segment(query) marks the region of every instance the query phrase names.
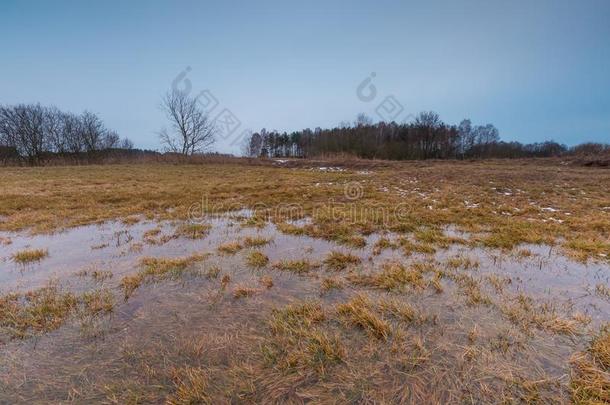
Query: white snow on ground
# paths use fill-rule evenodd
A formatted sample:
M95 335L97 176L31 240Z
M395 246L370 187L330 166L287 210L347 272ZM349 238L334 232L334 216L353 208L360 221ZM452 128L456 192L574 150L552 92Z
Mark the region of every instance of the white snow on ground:
M338 167L319 167L317 168L319 171L330 172L344 172L345 170L344 168ZM311 169L314 170L316 169Z

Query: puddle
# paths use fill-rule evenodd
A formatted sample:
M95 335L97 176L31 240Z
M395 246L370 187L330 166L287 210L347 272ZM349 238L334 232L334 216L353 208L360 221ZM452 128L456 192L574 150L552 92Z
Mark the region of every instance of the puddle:
M573 262L547 246L521 246L531 253L526 256L454 245L431 256L416 254L406 257L400 249L387 249L373 255L373 245L381 237L397 240L398 234L368 235L366 248L348 248L325 240L279 233L271 223L262 228L241 227L238 219L243 213L230 217L211 217L205 221L213 226L203 239L173 237L180 223L143 221L133 225L114 222L71 229L57 234L29 236L3 232L0 237L10 238L12 244L0 245L0 288L3 293L31 290L46 285L51 278L70 290L83 291L99 285L83 274L94 270L111 271L114 276L102 283L115 291L118 301L113 314L96 321L75 320L50 333L36 338L10 341L0 348L0 402L33 401L103 401L113 397L111 386L123 391L118 402L127 402L125 379L133 379L133 384L162 384L161 398L174 384L141 367L178 367L189 362L180 348L189 342L203 342L203 364L213 370L226 370L245 360L256 362L254 355L268 334L267 321L274 308L308 299L319 300L326 309L347 300L360 290L344 281L345 288L321 294L320 283L323 278L344 278L345 274L321 268L302 276L272 269L270 265L255 271L245 264L246 255L253 249L244 249L233 255L218 254L217 246L255 236L272 239L270 243L257 249L267 255L270 261L306 259L321 263L331 250L350 253L362 259L355 272L371 272L390 260L407 264L433 259L441 269L449 259L460 255L478 261L478 268L460 271L479 280L485 293L498 295L485 280L490 274L510 279L502 295L508 297L523 293L543 302L552 302L566 317L579 312L591 317L591 331L610 320L610 300L595 294L596 284L609 285L610 269L606 264ZM474 387L473 375L464 364L464 348L470 345L468 335L475 327L481 347L493 346L496 339L510 343L503 355L485 360L496 367L493 372L476 362L472 367L490 379L489 386L505 387L504 375L513 374L532 379L550 378L563 381L558 396L564 398L569 355L585 347L588 336L567 336L534 330L533 336L520 332L493 307L468 305L453 282L444 279L444 290L441 294L428 289L417 293L396 295L436 320L407 330L428 346L427 367L418 368L418 378L447 388L438 392L438 398L451 400L455 386ZM217 266L222 270L216 279L188 275L143 285L124 303L121 298L119 283L124 276L135 273L141 257L182 257L201 252L212 253L200 266ZM39 262L23 266L12 262L11 255L26 248L48 249L49 256ZM362 344L362 333L345 336L346 345L356 358L371 348ZM238 285L253 288L253 296L235 300L233 292ZM268 289L259 282L262 275L271 276L274 286ZM379 290L368 290L372 297L395 296ZM454 230L447 230L450 236L467 237ZM230 275L230 281L223 287L221 278ZM404 380L405 387L420 380ZM159 228L153 239L150 231Z

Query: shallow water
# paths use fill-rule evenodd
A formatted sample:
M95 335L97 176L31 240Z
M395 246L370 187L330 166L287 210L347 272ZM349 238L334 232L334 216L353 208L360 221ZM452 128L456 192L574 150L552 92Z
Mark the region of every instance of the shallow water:
M591 332L610 319L610 300L595 294L596 284L609 285L610 269L606 263L576 263L548 246L522 246L533 253L526 257L511 253L454 245L431 256L417 254L405 258L400 249L385 249L378 255L372 254L373 244L382 236L396 240L398 234L368 235L365 249L352 249L319 239L281 234L271 223L260 229L240 226L238 215L207 218L212 228L206 237L194 240L172 236L179 223L143 221L133 225L114 222L77 228L50 235L0 234L11 239L12 244L0 245L0 288L2 293L33 290L54 280L69 291L82 291L103 286L115 291L117 304L112 315L93 320L74 319L57 330L36 338L8 341L0 351L0 402L29 401L33 402L108 399L108 386L121 385L126 377L142 380L141 360L145 358L147 367L181 363L180 345L203 340L206 362L213 368L229 367L237 362L236 355L247 359L267 334L266 321L273 309L305 299L320 300L325 307L344 301L361 289L351 286L322 295L319 287L322 277L343 277L343 273L319 268L304 276L267 268L254 270L245 265L246 248L234 255L217 254L218 245L252 236L271 238L271 243L258 249L268 256L271 263L284 259L307 259L320 263L331 250L349 252L360 257L363 263L350 271L372 272L387 261L413 262L434 259L440 268L449 257L466 256L479 261L479 268L462 271L482 281L484 291L506 301L522 292L541 302L551 302L566 318L578 312L591 316L592 322L585 329ZM569 355L585 346L589 332L579 336L558 335L536 330L532 335L521 333L494 308L468 305L453 282L443 279L444 292L439 294L430 290L399 296L436 320L432 323L409 329L409 333L425 339L430 348L430 362L434 367L421 369L419 377L429 379L431 392L435 381L448 387L438 398L451 398L449 391L472 379L472 372L461 368L463 350L468 344L468 333L476 324L483 347L506 335L512 343L504 357L485 359L487 363L494 364L493 372L485 369L489 379L501 381L499 375L514 374L533 379L553 377L565 385ZM180 278L142 285L127 301L123 301L119 285L121 278L137 271L140 257L181 257L200 252L213 253L199 267L220 266L221 274L216 280L188 274ZM39 262L23 266L12 262L11 255L25 248L48 248L49 256ZM484 279L491 274L510 278L510 283L500 295ZM165 243L151 244L144 240L145 232L158 227L169 238ZM98 283L82 273L93 269L113 272L112 278ZM252 297L233 299L232 292L237 285L257 289ZM259 284L260 275L271 275L274 285L268 289ZM348 336L349 347L361 347L361 338ZM231 280L224 288L220 280L223 275L230 275ZM388 296L390 292L368 291L373 296ZM438 375L431 372L439 369L447 371Z

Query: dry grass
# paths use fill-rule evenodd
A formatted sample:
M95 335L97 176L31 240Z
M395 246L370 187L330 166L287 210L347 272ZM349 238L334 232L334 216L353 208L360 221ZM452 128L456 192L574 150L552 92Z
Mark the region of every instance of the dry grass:
M248 254L248 255L246 260L248 265L255 268L260 268L264 267L269 263L269 259L266 255L259 251L253 251Z
M298 274L303 274L308 272L317 267L319 265L311 263L308 259L302 259L298 260L284 260L277 262L273 264L273 268L278 270L291 272Z
M109 279L113 277L113 273L111 271L107 270L95 270L91 272L91 278L95 280L96 281L101 282Z
M391 299L383 299L379 300L378 305L382 312L390 314L395 317L403 321L407 322L411 322L415 321L419 317L416 310L409 304L399 300L395 298Z
M572 368L571 379L572 399L574 403L591 405L596 404L605 404L610 403L610 327L607 325L602 328L597 336L595 336L591 342L588 353L581 352L574 355L571 360Z
M455 256L448 259L446 263L449 268L456 269L463 269L467 270L472 269L478 269L480 265L479 261L466 256Z
M336 278L324 278L321 283L320 290L321 288L321 293L327 293L330 291L334 289L342 289L344 286L342 281Z
M79 295L63 290L53 283L44 287L24 293L11 293L0 297L0 338L6 336L10 338L26 338L32 335L40 335L55 330L64 324L69 317L77 312L89 316L95 316L110 313L114 308L114 297L109 289L89 291Z
M225 254L230 255L234 254L243 249L243 245L242 245L238 242L228 242L222 244L218 246L217 250L221 253Z
M213 225L208 224L188 223L183 223L178 226L175 231L175 236L180 237L184 237L190 239L201 239L207 236Z
M582 322L576 318L569 319L558 315L552 305L546 303L538 304L530 297L522 293L512 299L508 304L502 302L499 306L502 313L511 321L525 330L534 327L555 333L573 336L580 334L581 330L579 326Z
M384 237L380 237L376 242L373 247L372 253L375 255L379 255L383 250L388 249L397 249L399 245L395 243Z
M410 286L414 288L423 289L428 285L422 274L426 271L432 271L424 265L413 264L408 268L398 263L390 262L382 265L381 271L370 274L357 274L349 275L348 278L354 285L365 286L383 289L390 291L394 290L398 290L406 286Z
M260 292L260 290L253 288L241 285L242 286L236 286L233 291L233 297L236 299L253 296L254 295Z
M389 337L391 330L390 324L376 313L374 309L375 305L369 297L360 293L346 303L337 305L337 312L345 318L348 324L352 324L361 328L374 337L385 340Z
M352 206L335 206L331 211L317 209L311 224L303 227L282 227L282 231L305 234L349 244L362 245L361 235L375 230L414 231L418 247L430 250L458 240L442 235L441 226L451 224L466 231L487 231L470 241L489 247L511 248L523 243L551 242L563 238L562 246L576 257L610 261L610 247L606 230L610 228L610 218L600 215L607 202L606 190L598 185L610 183L608 170L560 166L558 162L541 164L539 160L518 161L452 162L408 162L376 167L374 176L366 176L367 186L366 202L355 201ZM221 212L263 204L270 208L283 204L299 204L302 208L301 215L311 215L318 206L331 200L342 201L344 182L361 180L363 176L352 170L333 174L301 168L291 169L252 165L245 171L243 165L210 163L202 165L178 165L156 164L29 168L2 168L0 214L5 220L0 223L0 232L30 228L38 232L120 218L187 219L190 207L204 196L209 196L208 212ZM389 213L399 204L405 204L411 210L400 218L388 216L387 221L379 221L378 210L363 211L356 221L348 222L354 211L372 203ZM276 224L286 223L287 218L273 213ZM316 188L316 183L330 181L334 184ZM476 208L470 207L465 201L476 202ZM183 179L188 179L190 187L184 187ZM416 179L408 184L403 178ZM503 216L498 207L510 214Z
M29 331L40 333L51 331L62 325L65 320L76 308L78 300L74 294L62 292L56 286L52 285L24 294L10 294L0 297L0 326L4 332L13 337L25 337Z
M243 245L248 248L255 248L264 246L270 243L272 239L257 236L255 237L248 236L243 239Z
M600 283L596 285L596 292L599 296L610 299L610 286L609 288L606 284L602 284Z
M512 283L511 279L507 277L502 277L495 274L490 274L486 276L486 278L490 285L492 285L494 289L495 289L497 293L502 293L504 290L504 288Z
M415 258L404 258L377 266L376 257L368 263L331 253L325 262L329 270L350 269L345 273L312 272L319 265L306 260L286 260L273 264L273 268L309 277L277 277L277 287L265 271L222 270L219 266L196 265L203 257L143 258L137 273L125 276L120 283L127 298L143 283L194 274L211 279L160 286L153 292L176 307L147 306L148 296L138 297L143 317L131 324L133 353L114 348L113 336L99 346L99 363L105 366L99 383L80 384L78 389L67 391L67 361L77 363L92 350L89 345L73 348L74 358L47 360L45 348L59 341L49 340L27 360L35 366L38 360L49 369L57 365L58 375L42 375L23 368L28 381L6 373L7 398L20 403L39 394L50 402L89 402L105 397L109 403L471 403L511 403L558 402L571 391L575 403L608 403L608 338L604 331L591 340L590 349L573 357L571 387L562 376L566 349L589 341L587 324L599 322L560 305L525 296L510 296L509 278L487 273L487 264L480 272L474 258L462 253L441 264L419 254L431 254L459 242L465 248L521 249L520 244L553 242L578 259L607 261L608 243L607 192L599 187L610 180L606 172L511 162L460 163L419 162L376 168L374 175L360 175L354 169L330 174L302 167L289 170L269 167L205 166L145 166L7 169L0 181L0 230L33 228L34 233L112 219L184 220L192 204L209 195L208 212L225 212L264 204L269 210L242 221L242 225L267 226L267 217L285 233L310 236L360 248L372 231L387 235L371 247L374 254L401 247L392 256L415 254ZM81 311L92 316L123 312L113 300L114 279L102 288L79 295L60 290L0 296L0 337L26 337L56 329ZM257 268L268 266L268 258L254 249L267 245L270 240L254 235L219 247L220 253L233 254L243 249L247 264ZM330 210L320 204L344 200L344 183L367 180L364 198ZM376 205L390 211L399 204L406 204L410 210L399 220L391 216L383 221L368 211L354 219L352 211ZM299 204L307 220L300 225L289 224L289 218L273 210L281 204ZM319 301L297 302L269 313L269 305L318 294ZM601 283L588 298L603 306L606 292ZM160 228L143 237L158 245L165 240ZM204 237L205 229L184 229L182 237ZM451 237L447 229L468 232L468 240ZM182 339L192 342L193 353L175 346ZM423 310L445 309L437 317L423 316ZM236 262L232 257L217 257L219 265ZM71 335L59 331L48 338L57 340ZM102 271L94 280L109 280ZM220 341L209 337L214 333L224 336ZM187 188L176 179L189 179ZM95 284L90 280L78 280L79 284ZM256 299L234 300L258 294ZM216 301L205 303L214 292ZM547 357L544 347L554 348Z
M109 313L113 311L114 307L114 297L112 293L106 289L98 290L87 292L82 295L82 300L87 311L91 314L96 315L102 313Z
M266 363L273 367L277 367L285 372L298 372L302 370L312 370L319 374L325 374L327 369L342 362L346 355L346 351L338 336L322 330L319 326L327 319L324 311L318 303L311 301L288 305L280 310L274 310L269 323L273 338L268 340L261 348Z
M331 251L324 260L324 264L330 269L335 271L339 271L344 270L349 266L358 265L362 260L357 256L336 251Z
M424 245L431 246L437 246L442 248L446 248L450 245L456 243L465 243L465 241L459 238L449 237L444 234L442 230L435 228L419 228L414 232L414 236L417 241Z
M219 267L215 265L211 265L205 272L205 276L210 279L216 279L220 273L221 271L220 267Z
M40 261L48 256L48 250L44 249L27 249L17 252L12 255L12 260L17 263L21 264L25 264Z
M122 286L126 299L130 297L137 288L146 280L159 280L173 278L179 276L189 269L192 265L205 259L209 255L203 254L195 254L190 256L181 258L161 258L145 257L140 259L140 265L142 269L134 275L129 275L122 278L120 285Z
M273 287L274 285L273 278L269 276L261 276L259 280L260 284L267 288L268 289Z
M465 273L449 273L446 275L458 284L460 288L460 293L466 296L468 304L474 306L482 304L485 305L491 305L493 300L485 293L483 291L481 287L481 280Z
M210 383L209 374L201 368L185 367L174 371L174 376L175 392L167 398L166 404L171 405L181 405L204 404L213 404L214 402L208 393Z
M416 243L404 237L399 240L399 242L403 252L407 257L415 253L432 254L436 253L436 247L430 244Z

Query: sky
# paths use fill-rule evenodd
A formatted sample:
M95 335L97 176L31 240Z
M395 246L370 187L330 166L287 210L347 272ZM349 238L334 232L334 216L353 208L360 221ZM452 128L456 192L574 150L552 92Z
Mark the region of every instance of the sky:
M285 131L336 126L343 121L353 121L361 111L378 120L407 121L420 111L435 110L445 122L455 124L467 117L475 124L493 123L503 139L530 142L553 140L570 145L586 141L610 142L610 0L567 1L563 0L327 1L27 1L0 0L0 104L39 103L78 113L87 110L97 113L108 127L131 139L140 148L161 149L157 132L168 124L160 106L162 96L173 87L199 96L221 129L214 150L238 154L244 134L262 129Z

